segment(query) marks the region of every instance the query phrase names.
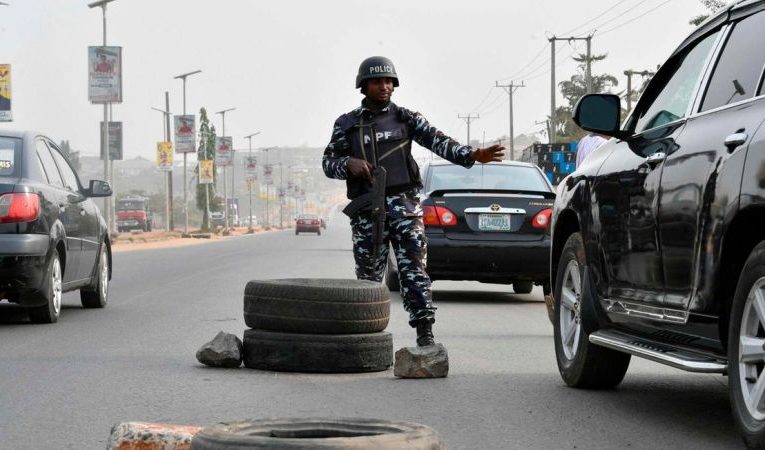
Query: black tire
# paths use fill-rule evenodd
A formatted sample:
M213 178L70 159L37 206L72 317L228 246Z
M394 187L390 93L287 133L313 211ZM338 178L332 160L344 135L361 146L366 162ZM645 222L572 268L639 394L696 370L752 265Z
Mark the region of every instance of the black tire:
M317 230L317 235L321 236L319 235L321 235L321 230Z
M400 279L398 273L396 269L396 263L395 258L392 257L392 252L389 252L389 256L388 261L386 265L386 271L384 281L389 291L394 292L400 292L401 288L400 283Z
M296 235L300 234L299 233L296 229L295 234Z
M417 423L385 421L371 419L347 418L284 419L280 418L267 419L217 424L204 428L193 437L190 450L261 449L358 449L377 448L412 450L436 450L444 448L444 444L432 428Z
M103 308L106 306L108 299L110 273L109 258L105 243L102 243L96 266L94 283L90 287L81 289L80 292L81 303L84 308Z
M533 288L533 283L525 281L520 282L521 281L512 283L514 293L521 294L528 294L532 292Z
M338 279L283 279L279 280L252 280L245 286L244 305L244 322L251 328L282 332L321 334L337 334L372 333L384 330L388 325L390 313L390 298L387 289L378 283L370 281Z
M763 360L752 360L750 365L740 361L740 350L742 346L740 340L742 328L746 329L748 340L765 339L765 334L762 330L762 320L753 320L752 311L752 304L747 305L748 300L755 291L765 289L765 240L755 247L749 256L740 275L731 307L729 332L728 337L729 385L730 399L734 420L748 448L765 448L765 409L760 405L752 410L747 405L747 400L750 396L749 388L754 389L760 377L765 377L765 372L761 371ZM745 373L741 373L741 365L746 365ZM744 326L742 327L745 317L748 317Z
M571 309L561 308L563 285L568 279L569 264L575 261L576 267L572 266L571 277L578 274L580 287L585 263L585 256L583 242L580 233L574 233L568 239L563 249L559 262L554 293L555 304L554 335L556 358L560 374L566 384L572 387L598 389L614 388L623 380L630 362L630 355L594 345L589 342L588 335L579 322L579 293L576 293L576 314ZM578 333L573 335L572 348L562 342L562 328L564 322L578 324ZM569 325L570 329L577 329L576 325Z
M54 250L49 261L45 276L45 285L42 292L38 294L39 301L46 303L44 305L29 308L28 312L30 319L33 323L56 323L60 317L63 273L58 251Z
M248 368L277 371L323 373L349 373L370 372L387 370L393 363L392 335L386 332L359 334L324 335L310 334L282 333L250 329L244 332L244 365Z

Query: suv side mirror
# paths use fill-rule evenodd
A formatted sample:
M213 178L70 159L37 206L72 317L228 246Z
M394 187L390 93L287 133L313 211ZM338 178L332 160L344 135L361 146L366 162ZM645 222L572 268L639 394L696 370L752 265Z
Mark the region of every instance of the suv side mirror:
M620 99L617 95L609 94L589 94L582 97L574 107L573 120L578 126L585 130L605 135L622 139L626 137L626 133L620 130L621 114L621 108Z
M109 183L101 180L90 180L89 188L84 190L83 194L87 197L108 197L112 195L112 191Z

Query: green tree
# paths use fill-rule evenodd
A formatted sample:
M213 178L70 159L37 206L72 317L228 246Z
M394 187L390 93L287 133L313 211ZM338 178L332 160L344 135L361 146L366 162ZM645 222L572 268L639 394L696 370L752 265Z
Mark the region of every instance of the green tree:
M200 108L199 144L197 155L198 161L205 160L214 160L216 131L214 125L210 125L209 119L205 108ZM202 231L208 231L210 227L208 221L209 216L206 191L209 196L210 202L210 211L217 211L221 208L212 200L215 198L215 183L211 184L198 184L196 190L196 203L199 210L203 211L202 220ZM199 162L194 170L199 178ZM217 178L215 165L213 171L213 177Z
M713 14L721 9L726 6L726 2L721 0L700 0L703 6ZM702 14L693 18L688 22L692 25L697 26L705 20L711 15L709 14Z
M70 144L68 140L63 140L59 143L59 147L64 154L75 169L78 173L81 169L80 152L73 149Z
M573 108L578 100L587 93L586 73L587 59L586 54L580 54L572 58L578 63L577 72L567 80L559 83L560 92L569 105L556 108L556 119L553 125L558 139L562 141L571 140L579 140L587 133L577 126L572 119ZM608 74L596 74L592 73L592 93L612 92L613 88L618 86L618 80L615 76ZM603 60L608 56L605 54L590 56L590 65Z

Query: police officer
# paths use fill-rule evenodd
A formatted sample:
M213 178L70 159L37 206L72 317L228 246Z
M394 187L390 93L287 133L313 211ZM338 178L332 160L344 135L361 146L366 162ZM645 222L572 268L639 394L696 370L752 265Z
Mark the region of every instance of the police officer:
M334 124L331 140L324 152L322 166L327 177L346 180L348 198L353 199L370 191L373 169L377 164L388 171L385 192L386 213L384 241L376 251L372 236L373 223L369 212L361 212L351 218L353 249L357 279L381 281L385 272L389 243L393 248L398 269L404 307L409 313L409 325L417 329L417 346L434 345L432 326L435 320L435 308L432 303L431 282L425 270L427 253L419 191L422 186L418 167L411 153L412 140L453 163L469 168L476 162L485 163L502 160L504 147L497 145L481 149L463 145L436 129L420 114L398 106L391 102L391 96L399 82L392 60L375 55L361 62L356 80L356 86L365 97L358 108L339 117Z

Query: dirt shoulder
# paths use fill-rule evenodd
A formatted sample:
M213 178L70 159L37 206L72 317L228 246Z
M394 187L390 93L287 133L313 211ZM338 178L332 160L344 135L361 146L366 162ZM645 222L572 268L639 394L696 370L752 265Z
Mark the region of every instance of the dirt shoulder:
M190 231L190 237L182 237L182 233L178 231L171 232L161 231L130 233L120 233L112 236L112 252L119 252L179 247L191 245L198 245L212 242L234 236L238 236L248 234L246 226L241 228L232 228L229 235L225 236L221 233L215 233L195 231ZM277 228L271 228L269 231L259 227L255 227L254 234L267 233L281 230Z

